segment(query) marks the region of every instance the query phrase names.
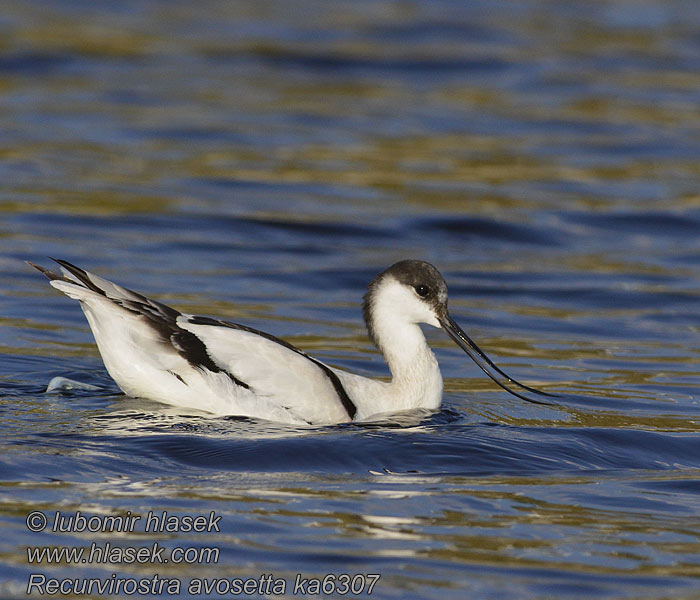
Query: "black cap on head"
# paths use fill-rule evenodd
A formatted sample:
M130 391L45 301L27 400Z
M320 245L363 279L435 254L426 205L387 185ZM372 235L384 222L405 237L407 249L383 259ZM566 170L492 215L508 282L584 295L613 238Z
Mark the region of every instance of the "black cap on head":
M368 290L364 297L363 310L364 319L371 339L378 346L373 330L371 314L372 307L371 303L376 289L386 277L391 277L403 284L413 288L418 296L427 303L432 305L438 317L447 314L447 285L441 273L430 263L418 260L408 259L397 262L376 276L368 286Z

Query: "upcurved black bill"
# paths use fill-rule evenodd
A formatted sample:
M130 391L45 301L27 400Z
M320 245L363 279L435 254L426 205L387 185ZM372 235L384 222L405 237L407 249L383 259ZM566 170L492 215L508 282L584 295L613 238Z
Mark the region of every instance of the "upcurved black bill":
M447 313L444 317L438 319L441 326L446 332L494 382L502 388L515 396L531 403L552 406L556 404L550 402L529 398L514 390L509 385L539 396L556 397L556 395L530 387L521 383L509 376L496 365L491 360L452 319Z

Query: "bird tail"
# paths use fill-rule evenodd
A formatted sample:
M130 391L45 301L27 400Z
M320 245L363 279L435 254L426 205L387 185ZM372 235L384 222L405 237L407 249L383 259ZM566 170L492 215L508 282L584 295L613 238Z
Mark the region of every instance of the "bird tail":
M61 267L61 273L56 273L44 267L28 261L29 265L37 269L48 278L52 286L72 298L79 300L84 300L92 294L98 295L114 301L131 301L142 302L146 299L139 294L115 284L103 278L88 272L64 260L51 258Z

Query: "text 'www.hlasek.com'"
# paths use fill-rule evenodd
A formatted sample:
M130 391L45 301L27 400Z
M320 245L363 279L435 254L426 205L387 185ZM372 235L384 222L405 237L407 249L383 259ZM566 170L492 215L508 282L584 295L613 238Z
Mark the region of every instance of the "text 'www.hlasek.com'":
M218 547L197 544L183 546L152 541L139 544L126 543L128 534L133 534L132 541L143 539L146 535L161 535L166 540L175 534L186 533L219 534L222 516L213 511L199 515L173 515L165 511L136 515L128 511L122 515L87 515L78 511L74 513L32 511L25 519L27 530L35 533L94 535L101 538L117 533L119 541L91 541L87 545L75 546L47 544L27 547L27 561L31 567L61 568L63 574L66 568L78 566L123 568L132 565L163 565L164 574L131 576L114 573L104 576L52 576L43 572L31 572L27 581L26 595L93 596L161 596L186 594L193 596L269 596L282 595L305 596L370 596L381 577L375 573L327 573L315 576L306 576L298 573L287 577L278 577L270 573L241 577L194 577L168 576L175 571L172 565L218 565L221 551Z

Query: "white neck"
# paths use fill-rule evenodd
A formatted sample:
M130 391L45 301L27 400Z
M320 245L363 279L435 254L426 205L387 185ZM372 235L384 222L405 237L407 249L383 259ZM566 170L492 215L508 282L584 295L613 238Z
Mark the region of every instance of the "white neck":
M394 409L435 408L440 405L442 394L442 379L436 358L428 346L424 334L417 323L406 322L405 316L393 309L389 303L376 303L372 312L374 336L392 374L392 380L388 390Z

